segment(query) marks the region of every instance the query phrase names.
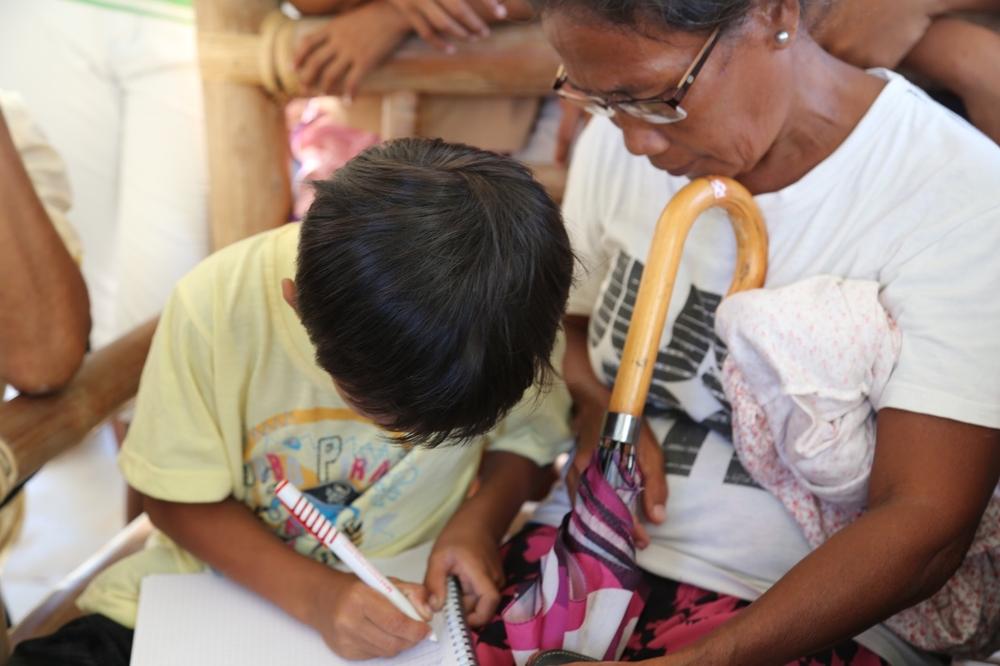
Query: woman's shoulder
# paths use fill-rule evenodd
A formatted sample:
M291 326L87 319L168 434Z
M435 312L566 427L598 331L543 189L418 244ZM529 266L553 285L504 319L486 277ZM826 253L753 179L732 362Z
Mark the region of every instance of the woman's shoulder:
M906 177L917 181L926 179L930 183L952 180L956 187L974 189L983 195L982 186L989 185L993 195L1000 190L1000 146L960 116L933 99L923 90L899 74L876 69L873 74L889 79L886 90L877 103L883 107L881 122L874 128L872 157L897 170L897 177Z

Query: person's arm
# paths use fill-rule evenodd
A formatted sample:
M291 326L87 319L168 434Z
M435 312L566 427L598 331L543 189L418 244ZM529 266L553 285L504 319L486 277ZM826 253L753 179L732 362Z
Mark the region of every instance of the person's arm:
M935 20L921 40L905 58L903 65L958 95L963 101L970 121L1000 145L1000 79L997 75L997 65L1000 61L1000 34L990 28L957 18L944 17Z
M972 12L1000 12L1000 0L941 0L942 4L942 13L947 12L969 11Z
M187 504L164 501L145 496L143 505L153 524L182 547L232 580L269 600L294 618L317 629L331 649L344 658L353 660L393 656L424 639L430 630L426 624L410 620L382 596L350 574L343 573L297 553L272 534L246 506L232 498L217 503ZM424 607L421 586L398 583L420 607Z
M850 638L890 616L929 597L941 587L960 566L1000 476L1000 431L894 409L885 409L878 413L877 445L869 492L869 510L810 554L746 610L695 645L661 660L663 666L728 664L755 665L786 663Z
M23 393L43 393L60 388L71 379L83 359L90 327L89 301L85 284L80 271L51 222L35 191L0 111L0 383L7 382Z
M477 491L461 505L436 541L428 565L425 581L430 597L430 606L437 611L445 599L446 579L449 574L458 576L465 594L470 626L479 626L491 619L500 599L499 590L503 583L503 572L499 556L499 545L507 529L525 501L529 500L544 483L551 481L549 471L525 457L505 451L487 451L483 459L479 477L480 485Z
M364 77L392 54L414 29L425 39L439 48L449 51L449 46L436 28L430 29L426 20L418 17L422 7L437 17L443 16L443 11L431 0L369 0L333 18L322 27L306 36L296 49L293 61L302 83L313 93L341 95L349 98L355 95ZM471 7L474 15L480 17L483 22L490 23L500 20L493 7L483 4L490 0L470 0L471 4L466 5L464 0L456 0L467 9ZM525 0L516 0L503 4L508 19L517 20L530 17L532 12ZM404 8L398 3L407 3Z
M345 11L364 3L367 0L291 0L291 4L304 16L309 16L333 14Z
M880 67L895 68L921 39L929 27L934 16L942 12L942 0L838 0L827 8L806 17L810 34L824 49L845 62L861 68Z

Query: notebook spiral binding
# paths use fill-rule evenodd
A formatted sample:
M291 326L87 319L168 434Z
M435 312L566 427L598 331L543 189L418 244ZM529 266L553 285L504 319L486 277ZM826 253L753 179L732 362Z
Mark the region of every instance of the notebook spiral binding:
M449 634L449 640L453 648L459 666L480 666L471 639L471 634L466 619L463 607L461 585L457 577L451 576L448 580L446 605L447 627Z

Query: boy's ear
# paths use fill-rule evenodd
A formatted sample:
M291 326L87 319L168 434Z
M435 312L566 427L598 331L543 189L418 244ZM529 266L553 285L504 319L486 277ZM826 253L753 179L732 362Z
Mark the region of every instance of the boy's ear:
M298 302L297 289L294 281L288 278L283 278L281 284L282 292L284 300L298 313Z

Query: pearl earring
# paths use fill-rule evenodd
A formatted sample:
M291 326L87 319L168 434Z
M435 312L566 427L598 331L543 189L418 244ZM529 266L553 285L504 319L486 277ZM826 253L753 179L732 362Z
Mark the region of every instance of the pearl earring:
M778 44L782 46L786 45L789 41L791 37L789 31L785 30L780 30L775 36L775 40Z

